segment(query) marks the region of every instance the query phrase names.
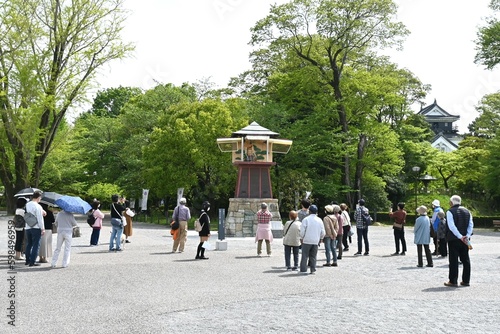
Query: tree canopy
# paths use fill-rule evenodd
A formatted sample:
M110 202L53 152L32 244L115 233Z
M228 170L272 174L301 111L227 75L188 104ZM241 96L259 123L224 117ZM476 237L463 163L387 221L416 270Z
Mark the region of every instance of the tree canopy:
M26 186L38 186L40 179L40 173L50 151L57 133L69 110L84 100L98 69L110 61L127 56L134 46L124 43L120 35L126 15L123 6L123 0L13 0L2 2L0 9L0 113L2 128L0 135L0 178L4 186L9 208L14 207L10 200L16 191Z

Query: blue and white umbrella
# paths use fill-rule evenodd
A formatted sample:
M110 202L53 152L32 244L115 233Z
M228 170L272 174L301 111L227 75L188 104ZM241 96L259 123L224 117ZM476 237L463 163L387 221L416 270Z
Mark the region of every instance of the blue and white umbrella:
M60 208L65 211L75 213L81 214L85 214L89 211L91 210L91 205L79 197L75 196L70 196L64 195L56 200L55 203Z

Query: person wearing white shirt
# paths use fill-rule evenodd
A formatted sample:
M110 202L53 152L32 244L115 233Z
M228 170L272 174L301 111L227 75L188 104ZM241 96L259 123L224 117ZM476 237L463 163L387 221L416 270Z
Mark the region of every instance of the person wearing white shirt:
M57 263L60 252L64 242L64 252L63 256L62 267L65 268L69 265L71 249L73 230L74 227L78 226L73 214L72 212L62 211L57 214L56 218L57 232L57 245L53 255L52 263L51 264L52 268L55 268Z
M300 235L302 243L302 254L300 266L300 273L304 274L307 273L307 267L308 261L310 266L310 273L314 274L316 270L316 261L319 244L325 235L326 234L323 222L317 215L318 209L316 205L311 205L309 208L309 216L303 219L300 230Z
M35 191L32 197L32 200L26 204L26 212L33 214L37 219L37 224L31 227L26 223L25 230L27 240L25 253L26 257L25 265L34 266L40 266L40 264L36 263L40 246L41 236L45 234L45 229L43 215L43 209L39 203L42 197L42 193L39 191Z

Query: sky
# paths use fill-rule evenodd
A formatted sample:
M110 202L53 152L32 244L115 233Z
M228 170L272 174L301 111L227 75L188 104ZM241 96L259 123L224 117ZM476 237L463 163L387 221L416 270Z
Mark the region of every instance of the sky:
M136 49L132 57L111 63L102 69L98 81L99 89L122 86L130 86L148 89L159 83L171 83L179 85L185 82L194 83L207 79L215 83L217 87L225 87L230 79L251 68L248 55L252 49L248 43L250 39L250 28L260 19L267 15L271 4L283 4L285 0L126 0L125 5L130 12L123 33L124 40L135 43ZM395 0L399 7L397 19L405 24L411 33L405 41L403 51L389 50L383 52L402 68L408 69L424 83L431 85L432 89L425 100L425 106L435 101L449 113L461 116L457 124L461 133L467 131L467 127L478 115L475 108L482 97L500 90L500 70L489 71L474 63L475 43L478 27L484 24L484 19L492 13L488 6L490 0Z

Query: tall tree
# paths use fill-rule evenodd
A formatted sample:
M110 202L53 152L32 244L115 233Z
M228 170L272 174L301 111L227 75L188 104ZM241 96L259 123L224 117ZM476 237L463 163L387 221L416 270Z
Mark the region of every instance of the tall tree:
M476 50L475 63L483 65L490 70L500 63L500 21L495 17L493 16L486 19L486 25L479 27L476 42ZM490 7L493 11L498 12L500 9L500 0L491 0Z
M13 0L1 2L0 10L0 114L2 126L0 137L0 179L4 185L9 212L13 210L12 198L16 190L28 185L37 186L40 181L40 172L49 153L58 129L68 111L84 98L98 69L112 60L125 57L133 49L132 45L124 43L120 35L125 18L124 0Z
M400 38L406 35L407 31L402 24L393 21L397 8L394 2L390 0L364 0L360 1L342 0L294 0L289 3L271 6L270 14L256 23L252 30L251 44L265 48L270 52L285 55L289 53L293 53L306 64L314 67L321 77L321 81L331 89L331 95L335 102L332 106L337 115L337 121L343 134L343 139L347 145L349 135L349 112L346 108L342 84L344 71L347 66L356 66L351 60L375 47L382 47L400 44ZM351 173L351 157L347 153L343 158L342 183L346 188L352 188ZM263 52L258 49L254 55ZM365 145L358 147L363 150ZM348 200L352 202L348 193Z
M484 138L486 139L495 137L500 128L500 92L490 94L483 97L480 102L476 109L479 113L479 115L468 127L471 134L475 136Z
M232 132L249 124L240 101L225 101L206 99L201 101L175 104L169 108L169 112L160 117L154 130L151 135L149 145L144 148L144 162L146 166L143 176L153 196L163 198L176 193L177 188L181 187L185 188L185 193L194 201L200 203L205 199L218 200L227 196L234 188L236 172L231 164L231 155L219 152L215 139L230 136Z

